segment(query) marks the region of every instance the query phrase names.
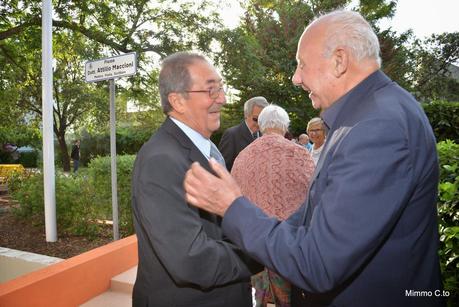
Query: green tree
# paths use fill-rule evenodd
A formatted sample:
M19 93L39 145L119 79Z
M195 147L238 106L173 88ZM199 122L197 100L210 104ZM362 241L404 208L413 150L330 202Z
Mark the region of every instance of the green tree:
M459 68L452 65L459 62L459 32L435 34L423 41L418 39L414 42L412 48L414 56L412 57L411 65L415 68L409 79L412 85L412 92L421 100L427 102L435 100L459 101Z
M62 165L65 171L70 170L70 164L66 141L66 135L68 128L75 124L85 113L90 113L94 106L99 104L103 95L98 88L94 89L84 81L83 72L81 68L82 56L89 53L85 49L88 45L79 33L73 34L69 30L64 29L54 32L54 52L55 66L53 88L54 103L53 110L54 131L59 146ZM0 57L0 61L3 61L4 68L14 72L15 80L6 80L10 83L5 89L9 96L0 103L12 106L13 113L7 113L7 117L16 113L29 114L29 126L35 127L39 124L42 113L41 88L41 58L39 30L31 27L20 33L16 36L14 42L3 46L4 57ZM12 125L5 126L13 131L17 129Z
M133 91L135 103L156 108L158 104L157 94L148 89L154 88L156 81L152 81L156 68L155 64L161 58L178 50L197 48L207 52L212 38L211 32L220 25L210 1L195 3L191 1L157 1L135 0L127 2L119 0L106 1L85 0L76 2L54 1L53 27L54 31L54 56L56 63L56 69L54 75L54 130L59 146L64 170L69 170L69 159L67 149L66 133L71 129L78 130L85 125L95 130L108 126L108 102L106 81L99 84L86 84L83 80L82 63L88 60L134 51L138 52L138 74L119 84L116 92ZM0 62L1 84L6 90L0 105L14 105L20 112L12 108L4 108L10 113L6 116L31 114L36 124L41 121L41 38L41 0L18 0L4 3L0 7Z
M8 45L0 43L0 118L0 147L6 143L11 143L18 146L31 145L36 147L40 145L40 138L39 123L36 119L34 113L30 108L24 107L25 103L25 97L35 94L28 89L28 80L23 77L32 69L33 65L28 66L23 64L23 60L28 56L23 54L24 46L20 44ZM16 54L22 55L18 58ZM33 55L28 58L33 59Z
M344 0L336 1L296 1L274 0L251 0L244 4L245 14L239 26L233 30L225 30L218 33L222 51L218 54L217 59L223 67L223 73L228 83L239 92L240 102L233 104L228 104L223 119L223 129L234 124L242 118L242 104L250 97L260 95L265 96L268 100L285 108L291 117L291 129L294 134L298 134L304 131L307 122L310 118L318 115L318 111L313 110L306 93L292 84L291 79L296 67L296 50L298 41L306 25L312 21L315 16L328 11L349 5L351 1ZM409 33L399 37L395 36L394 32L388 30L380 33L379 37L381 42L384 62L389 75L397 79L405 74L408 67L405 63L404 57L407 53L402 44L408 39ZM361 12L375 27L378 32L377 22L382 18L394 16L396 1L382 1L362 0L355 9Z

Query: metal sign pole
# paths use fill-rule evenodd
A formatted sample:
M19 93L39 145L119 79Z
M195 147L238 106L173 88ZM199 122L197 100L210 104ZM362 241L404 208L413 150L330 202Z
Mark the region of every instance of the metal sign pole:
M115 96L115 84L114 79L126 76L136 75L137 67L136 53L134 52L92 61L85 62L85 78L86 82L98 82L104 80L109 80L110 102L110 141L111 163L111 179L112 201L113 236L115 241L119 239L119 212L117 194L117 173L116 150L116 129Z
M113 230L113 234L114 240L119 240L119 226L118 211L117 188L117 173L116 150L116 123L115 100L115 84L114 79L109 79L110 97L110 141L111 163L111 177L112 199L112 208Z
M52 0L47 0L42 2L42 76L42 101L43 141L43 164L44 186L44 198L45 224L46 242L57 242L56 210L55 191L55 178L53 124L53 97L52 84L53 80L52 59Z

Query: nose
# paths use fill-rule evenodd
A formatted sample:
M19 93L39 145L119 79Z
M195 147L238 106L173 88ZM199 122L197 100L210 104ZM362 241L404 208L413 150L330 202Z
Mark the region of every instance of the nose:
M292 83L297 86L301 85L302 81L300 76L298 67L297 67L293 76L292 77Z
M222 88L219 92L219 94L216 100L217 103L224 105L226 104L226 90Z

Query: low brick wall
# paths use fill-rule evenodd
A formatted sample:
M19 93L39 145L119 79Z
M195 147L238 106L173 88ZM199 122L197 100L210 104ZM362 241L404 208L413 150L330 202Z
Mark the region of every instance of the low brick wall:
M7 307L11 306L22 307L77 306L102 293L109 289L111 278L137 265L138 258L137 247L137 239L135 235L119 240L55 264L46 267L4 283L0 285L0 307Z

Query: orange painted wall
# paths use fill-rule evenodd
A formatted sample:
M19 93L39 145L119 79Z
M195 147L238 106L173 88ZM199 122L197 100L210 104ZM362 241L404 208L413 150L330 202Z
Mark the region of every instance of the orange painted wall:
M87 252L7 282L0 285L0 307L42 307L77 306L106 291L109 287L111 278L137 265L138 258L137 243L137 237L133 235Z

